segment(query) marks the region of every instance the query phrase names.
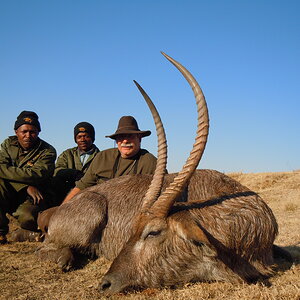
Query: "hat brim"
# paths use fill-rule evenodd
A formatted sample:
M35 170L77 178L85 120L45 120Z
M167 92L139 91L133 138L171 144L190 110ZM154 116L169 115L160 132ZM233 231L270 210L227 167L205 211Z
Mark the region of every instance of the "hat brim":
M142 136L140 137L145 137L151 135L151 131L147 130L148 131L142 131L126 130L122 130L118 131L115 131L117 132L111 135L105 136L107 138L116 139L117 137L118 136L124 134L139 134Z

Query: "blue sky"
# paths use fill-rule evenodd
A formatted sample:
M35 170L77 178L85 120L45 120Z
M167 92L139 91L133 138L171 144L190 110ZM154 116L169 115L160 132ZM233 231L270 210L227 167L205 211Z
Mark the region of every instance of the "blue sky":
M151 130L154 134L142 140L142 146L156 155L156 138L154 125L149 110L132 81L137 80L147 92L157 106L166 129L169 149L168 172L179 171L190 151L194 141L196 126L196 109L192 91L181 75L159 52L165 52L183 64L196 78L203 90L208 104L210 117L210 133L205 153L199 167L219 170L223 172L264 172L300 170L299 140L300 84L300 1L256 0L249 1L155 0L150 1L54 0L0 0L0 98L1 104L0 141L13 134L13 126L17 116L23 110L32 110L38 113L42 128L40 137L54 146L59 154L66 149L74 146L73 129L78 122L87 121L93 124L96 130L96 144L101 150L114 146L113 141L103 136L114 133L121 115L134 115L138 121L141 130Z

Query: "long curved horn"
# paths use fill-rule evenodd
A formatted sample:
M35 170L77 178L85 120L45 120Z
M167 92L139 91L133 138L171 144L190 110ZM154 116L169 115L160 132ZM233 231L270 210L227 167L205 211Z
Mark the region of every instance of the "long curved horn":
M208 110L204 95L198 83L188 70L169 56L162 52L162 53L182 74L188 82L193 90L197 106L198 118L197 133L191 153L182 169L174 179L174 181L170 184L153 205L150 212L159 217L166 217L169 210L183 190L186 184L196 169L203 154L207 140L209 128L209 121Z
M150 110L156 127L156 131L158 140L158 147L157 162L155 172L153 178L149 187L143 200L142 212L147 212L152 205L157 199L161 192L167 161L167 144L165 132L161 119L157 110L155 106L150 98L140 85L134 80L134 82L138 88L147 103Z

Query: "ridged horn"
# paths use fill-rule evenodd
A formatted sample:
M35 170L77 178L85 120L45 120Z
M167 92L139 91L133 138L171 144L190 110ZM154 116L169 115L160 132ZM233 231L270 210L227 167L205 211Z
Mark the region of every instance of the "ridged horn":
M147 212L152 205L157 199L161 192L167 161L167 144L165 131L159 114L155 106L150 98L141 86L134 80L135 84L144 98L151 112L156 128L157 137L158 141L158 147L157 162L155 172L153 178L149 187L144 197L143 201L142 212Z
M182 169L174 179L173 181L159 197L150 209L151 213L159 217L166 217L170 208L174 203L177 197L181 194L187 183L197 167L203 154L207 140L209 128L209 121L208 110L204 95L198 83L188 70L168 55L162 52L162 53L182 74L188 82L192 89L196 100L198 117L197 132L193 148L185 164Z

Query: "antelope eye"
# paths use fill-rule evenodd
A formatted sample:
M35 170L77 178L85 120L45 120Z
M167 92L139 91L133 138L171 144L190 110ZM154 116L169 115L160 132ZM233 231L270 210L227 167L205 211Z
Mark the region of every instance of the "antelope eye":
M147 234L146 238L149 238L154 237L160 235L161 231L162 230L158 230L156 231L151 231Z

